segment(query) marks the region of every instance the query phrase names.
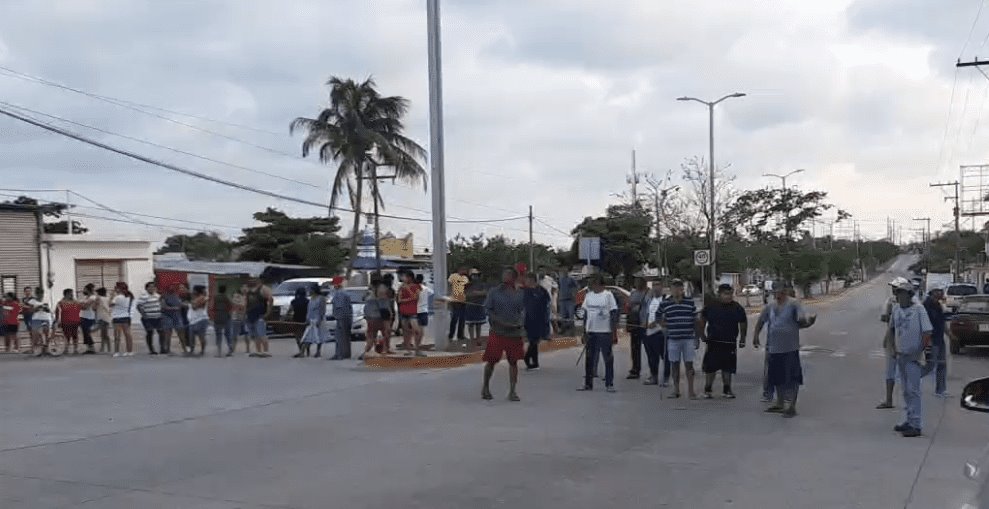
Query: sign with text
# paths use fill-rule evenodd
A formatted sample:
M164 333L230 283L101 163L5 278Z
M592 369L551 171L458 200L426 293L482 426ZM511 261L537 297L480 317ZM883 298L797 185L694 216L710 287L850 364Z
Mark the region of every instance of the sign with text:
M711 251L706 249L704 250L694 250L694 262L696 266L709 266L711 263Z

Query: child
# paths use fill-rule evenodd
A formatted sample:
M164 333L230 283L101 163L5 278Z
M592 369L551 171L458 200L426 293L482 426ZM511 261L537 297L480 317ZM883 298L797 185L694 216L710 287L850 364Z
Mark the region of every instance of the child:
M205 286L198 285L193 287L193 293L189 304L188 319L190 334L188 341L189 350L188 355L195 355L195 350L196 338L199 339L200 350L199 357L205 356L206 337L210 322L208 312L208 299Z
M321 351L322 345L325 339L323 331L325 319L327 304L326 298L322 295L319 285L313 284L310 288L306 319L308 324L302 338L302 344L304 348L303 354L308 358L310 354L310 348L312 344L317 344L317 349L315 359L321 357Z
M56 326L60 326L66 341L66 346L72 344L72 355L78 355L78 337L79 327L81 323L81 314L82 308L81 304L74 299L74 293L72 289L65 289L63 292L63 299L57 303L55 314L55 320Z
M10 352L19 349L17 335L19 327L19 317L22 311L20 302L13 292L6 294L3 304L4 317L2 327L5 346L5 352Z

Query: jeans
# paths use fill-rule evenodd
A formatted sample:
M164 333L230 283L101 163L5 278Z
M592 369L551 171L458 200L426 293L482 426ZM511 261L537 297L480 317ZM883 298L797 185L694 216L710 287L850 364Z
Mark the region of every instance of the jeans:
M451 314L448 338L453 339L456 332L456 338L460 339L464 339L464 330L466 314L466 304L462 302L452 302L450 306L451 308Z
M946 370L947 366L946 357L947 353L945 340L942 333L932 339L932 344L931 353L923 370L922 376L926 376L935 371L935 394L944 394L946 391Z
M575 300L567 299L558 300L558 311L562 327L568 330L574 328L574 321L576 310L576 304Z
M920 383L923 369L918 362L909 356L903 355L897 357L901 378L901 384L903 388L903 397L905 406L906 424L916 429L922 429L922 415Z
M764 360L763 385L763 398L769 400L773 399L775 395L775 388L769 384L768 370L769 366L769 353L767 348L765 353Z
M221 323L214 323L214 332L217 349L220 349L225 339L228 350L232 351L234 344L234 337L235 337L231 322L225 323L219 322Z
M658 380L659 363L659 359L663 358L663 381L668 382L670 378L670 372L671 368L666 351L666 342L664 334L661 332L654 334L645 336L643 343L645 347L646 355L651 378Z
M524 360L526 367L533 368L539 368L539 355L538 357L540 339L528 339L528 346L523 360Z
M82 332L84 344L91 349L94 345L92 334L92 329L95 324L95 320L93 319L82 318L80 327Z
M614 360L612 344L612 333L587 333L587 340L585 362L585 385L591 388L596 369L596 361L599 354L603 357L605 364L605 382L606 386L613 386L614 378Z
M636 324L629 324L635 327L630 332L631 365L630 374L639 375L641 371L641 362L643 343L645 336L645 330L641 328Z
M154 333L157 332L159 340L159 350L164 351L168 351L165 347L163 338L160 318L148 319L150 318L142 318L141 321L146 333L146 342L149 352L156 352L153 345Z
M335 353L334 357L340 359L349 359L351 356L351 333L353 321L353 316L341 317L336 317L335 340Z

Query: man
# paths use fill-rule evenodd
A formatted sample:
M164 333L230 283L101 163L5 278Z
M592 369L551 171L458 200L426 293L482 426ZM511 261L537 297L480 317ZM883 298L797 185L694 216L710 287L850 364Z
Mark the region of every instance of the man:
M550 273L544 267L543 275L539 280L539 285L546 290L547 294L550 295L550 302L547 303L547 311L546 315L547 325L554 334L558 332L556 324L553 320L553 313L557 310L558 294L558 284ZM551 334L547 334L545 339L549 339Z
M787 419L798 415L795 408L799 387L803 383L802 370L799 353L799 329L812 326L816 319L814 315L807 317L800 303L790 294L791 286L787 283L777 284L774 300L764 308L757 322L753 338L753 346L758 349L760 345L759 336L763 326L767 326L767 334L766 347L768 355L766 374L766 381L777 398L776 403L767 408L765 412L780 413Z
M351 333L353 325L353 305L351 297L349 293L343 290L344 278L339 276L333 278L332 282L334 290L331 300L331 313L335 321L334 341L335 339L335 353L329 360L339 360L350 359L351 355Z
M272 307L273 299L270 289L257 278L251 278L248 282L248 290L246 296L246 315L245 319L249 337L255 340L255 357L267 358L271 356L269 350L266 318Z
M649 298L640 315L640 323L647 327L643 343L645 347L650 375L643 385L658 385L659 358L663 358L663 378L662 387L668 387L670 377L670 364L666 350L666 342L665 335L657 319L660 306L665 298L662 284L657 280L653 285Z
M139 297L136 307L141 316L141 321L146 333L146 342L148 349L149 355L158 355L158 351L154 349L154 335L156 331L158 335L159 349L162 353L167 353L164 337L162 331L162 306L161 297L158 293L156 284L153 280L145 284L145 293Z
M918 437L922 435L922 412L920 387L922 372L920 361L926 347L930 345L933 328L925 307L913 300L913 287L909 282L905 284L901 282L894 289L897 301L892 312L889 327L893 334L894 349L903 388L903 394L906 421L894 427L895 431L900 433L905 437Z
M582 308L584 314L586 337L585 376L584 385L577 390L582 391L593 391L593 380L596 370L596 360L600 354L605 361L605 379L606 391L610 393L615 392L614 383L614 366L613 345L617 332L619 310L613 294L605 289L601 277L593 274L590 279L589 290L585 296Z
M523 292L525 311L525 327L528 346L524 359L527 371L539 370L538 350L540 341L547 338L549 334L548 314L551 297L545 287L537 283L537 279L535 273L528 273L525 278L526 283Z
M680 363L682 362L685 368L689 399L697 399L694 384L695 369L693 364L699 344L695 334L696 330L696 307L694 301L684 297L684 281L675 278L671 283L672 296L660 304L657 318L666 331L667 350L671 367L671 373L673 380L674 391L670 398L680 398Z
M510 390L508 396L509 401L517 402L521 400L517 393L518 371L517 362L524 357L523 345L524 327L524 300L522 291L517 287L518 272L513 268L506 268L502 275L502 284L490 290L487 295L484 306L489 318L490 326L489 338L482 358L485 363L482 396L485 401L493 399L489 386L494 369L504 353L509 364L510 376Z
M221 358L222 354L222 346L225 339L227 348L226 357L232 357L236 343L236 337L231 329L232 319L232 301L228 294L226 285L218 285L216 294L213 298L213 303L212 307L214 316L213 325L217 351L216 356Z
M419 325L418 334L416 340L416 345L421 345L425 330L429 323L429 312L434 292L432 289L425 284L423 274L417 274L414 281L420 286L421 290L419 296L417 311L417 317Z
M946 370L947 366L946 357L945 331L946 321L943 304L944 294L942 288L933 288L923 303L925 309L932 325L932 331L930 347L930 355L923 371L923 377L935 371L935 396L942 398L950 397L946 389Z
M893 398L897 373L897 365L894 345L893 334L889 327L884 327L885 332L882 345L885 352L885 399L880 402L876 407L878 409L894 409ZM912 283L905 278L901 277L897 277L889 282L891 293L889 298L885 301L883 313L881 314L880 319L883 323L888 324L897 301L895 295L897 286L910 285L912 289Z
M32 306L28 304L30 300L34 300L34 289L29 286L23 288L23 296L21 300L21 306L23 319L26 329L30 334L32 331L33 314L34 310ZM31 334L33 339L34 334Z
M97 316L95 307L96 303L95 288L95 284L89 283L83 287L82 310L80 314L81 321L80 325L86 350L82 353L85 355L93 355L96 353L92 334L92 330L96 323Z
M170 355L171 336L174 331L177 335L181 346L185 351L186 339L185 329L182 324L182 316L183 305L182 300L178 293L178 285L173 284L168 286L162 300L162 330L164 333L164 345L161 349L161 354Z
M576 295L578 290L577 283L564 269L560 271L558 286L558 311L563 331L569 332L573 330L576 307Z
M465 290L470 281L467 267L462 266L458 269L457 273L453 274L448 278L449 288L449 298L451 314L448 339L452 341L455 334L458 341L462 341L466 340L464 331L466 304L466 295Z
M718 286L718 301L705 306L701 313L699 332L701 339L707 346L702 363L702 369L705 375L704 399L712 399L712 388L716 374L721 371L723 385L723 398L728 399L735 399L731 386L731 379L737 368L737 348L744 348L747 334L747 318L744 308L733 299L734 293L732 285L722 284Z
M641 370L641 357L646 331L645 327L649 321L643 322L641 315L651 297L646 281L642 278L634 278L634 288L629 297L626 319L626 330L630 336L631 368L626 378L630 380L639 379Z

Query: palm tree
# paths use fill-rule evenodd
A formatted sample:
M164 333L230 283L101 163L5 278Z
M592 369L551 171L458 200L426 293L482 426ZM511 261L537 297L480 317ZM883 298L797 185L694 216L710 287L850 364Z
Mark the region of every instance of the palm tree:
M376 242L380 234L378 222L378 208L385 206L378 185L378 167L385 166L393 168L395 178L414 185L421 184L426 189L426 172L422 164L426 158L426 152L419 144L404 135L404 124L402 119L408 111L409 101L401 96L380 96L372 77L360 83L350 79L332 77L328 82L330 104L315 118L298 117L290 125L290 133L303 128L307 133L302 145L302 154L305 158L315 149L321 162L338 165L330 194L330 210L336 207L340 197L346 194L354 211L354 216L348 273L352 270L356 254L359 225L365 191L364 180L371 180L370 192L374 203L375 230ZM380 270L380 254L377 266Z

